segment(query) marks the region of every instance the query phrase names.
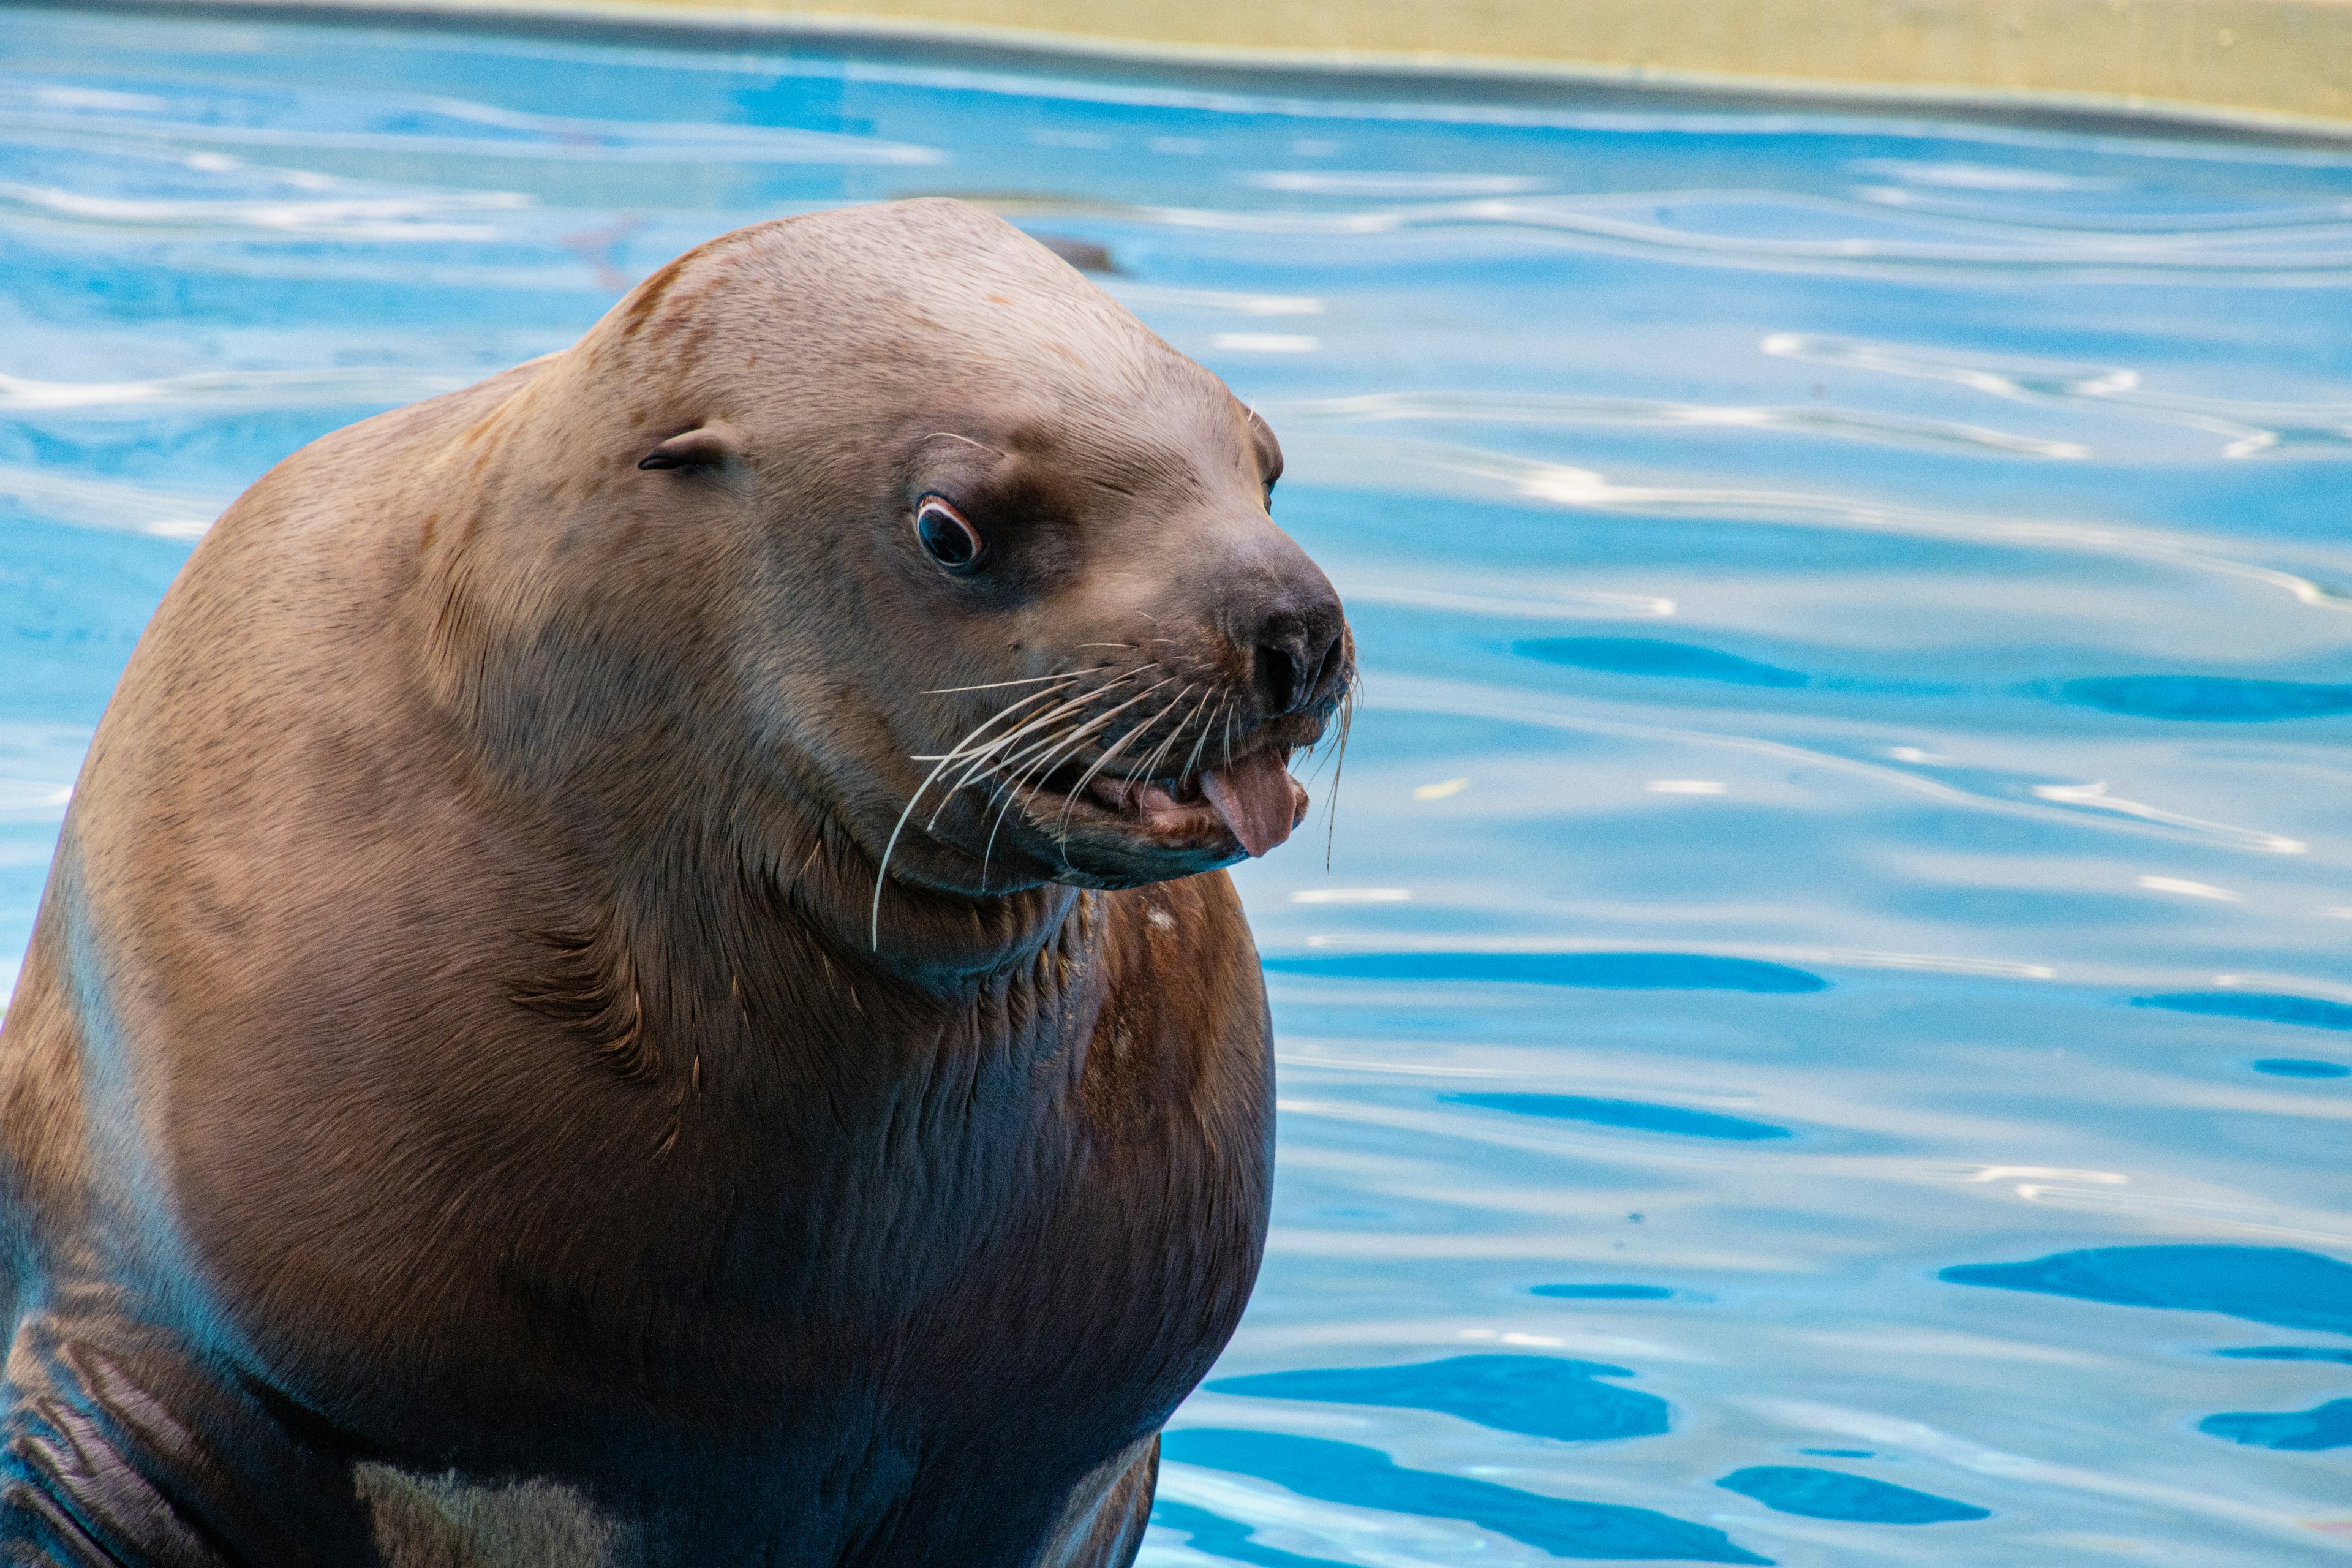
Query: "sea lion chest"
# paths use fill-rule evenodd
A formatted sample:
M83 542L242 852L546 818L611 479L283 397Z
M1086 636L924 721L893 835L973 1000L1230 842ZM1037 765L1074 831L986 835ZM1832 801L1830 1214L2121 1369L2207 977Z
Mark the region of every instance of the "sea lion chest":
M1090 1471L1157 1429L1233 1332L1254 1280L1266 1221L1272 1084L1263 986L1232 888L1219 874L1093 899L1096 928L918 1029L883 988L827 996L824 1013L771 1030L755 980L751 1028L714 1032L675 1087L630 1085L657 1152L638 1165L563 1152L541 1115L537 1160L571 1161L569 1193L543 1193L538 1212L442 1242L467 1263L438 1321L423 1325L436 1349L386 1403L376 1354L353 1358L319 1393L390 1445L402 1470L577 1484L610 1517L681 1534L647 1561L1012 1561L1053 1522L1039 1513ZM713 1063L748 1047L791 1067L789 1095ZM713 1487L762 1500L762 1506L712 1513Z

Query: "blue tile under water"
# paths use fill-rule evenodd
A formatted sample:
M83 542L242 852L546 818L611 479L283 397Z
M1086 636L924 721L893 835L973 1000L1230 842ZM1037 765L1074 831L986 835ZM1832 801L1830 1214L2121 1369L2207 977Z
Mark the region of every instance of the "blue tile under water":
M1326 563L1348 601L1366 677L1344 767L1296 842L1235 873L1267 963L1283 1100L1272 1247L1241 1333L1173 1425L1145 1568L1769 1560L1806 1568L2092 1568L2135 1560L2242 1568L2342 1563L2352 1523L2340 1436L2352 1330L2352 1183L2337 1043L2352 1026L2352 817L2342 806L2352 701L2352 147L1820 107L1280 79L808 39L695 47L0 6L0 975L25 942L79 756L139 630L207 521L291 447L563 345L670 256L737 225L854 201L961 194L1061 246L1129 309L1263 412L1286 451L1275 516ZM1891 1490L1990 1516L1890 1529ZM2248 1346L2250 1322L2315 1342Z

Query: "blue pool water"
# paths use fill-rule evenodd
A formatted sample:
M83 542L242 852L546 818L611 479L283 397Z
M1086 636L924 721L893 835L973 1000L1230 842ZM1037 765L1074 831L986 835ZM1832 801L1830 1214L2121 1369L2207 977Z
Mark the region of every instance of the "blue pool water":
M567 343L638 276L710 234L772 215L908 194L961 193L1116 267L1103 285L1265 412L1290 454L1276 514L1328 564L1352 607L1367 678L1335 820L1237 876L1268 959L1284 1079L1280 1179L1268 1267L1239 1338L1175 1423L1148 1564L1381 1567L1581 1561L2240 1568L2352 1561L2352 799L2342 767L2352 727L2352 152L1640 99L1493 99L825 47L673 48L7 9L0 31L0 953L21 951L76 763L139 627L210 516L282 454L331 427Z

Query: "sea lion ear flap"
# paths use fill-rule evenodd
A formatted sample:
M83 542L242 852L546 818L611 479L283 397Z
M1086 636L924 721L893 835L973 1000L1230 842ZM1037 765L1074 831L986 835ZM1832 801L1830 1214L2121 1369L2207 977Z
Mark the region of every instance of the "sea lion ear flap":
M726 422L714 420L665 439L635 465L641 470L656 470L716 467L741 454L742 445L739 432Z

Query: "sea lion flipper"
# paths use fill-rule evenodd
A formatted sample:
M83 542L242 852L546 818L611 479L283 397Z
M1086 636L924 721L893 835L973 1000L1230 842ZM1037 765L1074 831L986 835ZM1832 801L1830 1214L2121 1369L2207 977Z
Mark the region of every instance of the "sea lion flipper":
M37 1393L15 1386L23 1358L12 1358L11 1401L5 1420L6 1441L0 1452L0 1549L8 1562L104 1568L128 1563L169 1568L232 1568L124 1453L104 1397L53 1386ZM66 1370L53 1363L26 1381L49 1382L39 1373Z
M159 1331L110 1317L65 1324L37 1310L20 1321L7 1361L5 1415L0 1415L0 1562L94 1568L259 1568L372 1561L347 1463L297 1437L233 1380L208 1375ZM233 1428L234 1444L218 1440Z
M1129 1568L1142 1543L1156 1492L1160 1436L1157 1432L1122 1451L1073 1489L1070 1502L1050 1546L1037 1561L1037 1568Z

